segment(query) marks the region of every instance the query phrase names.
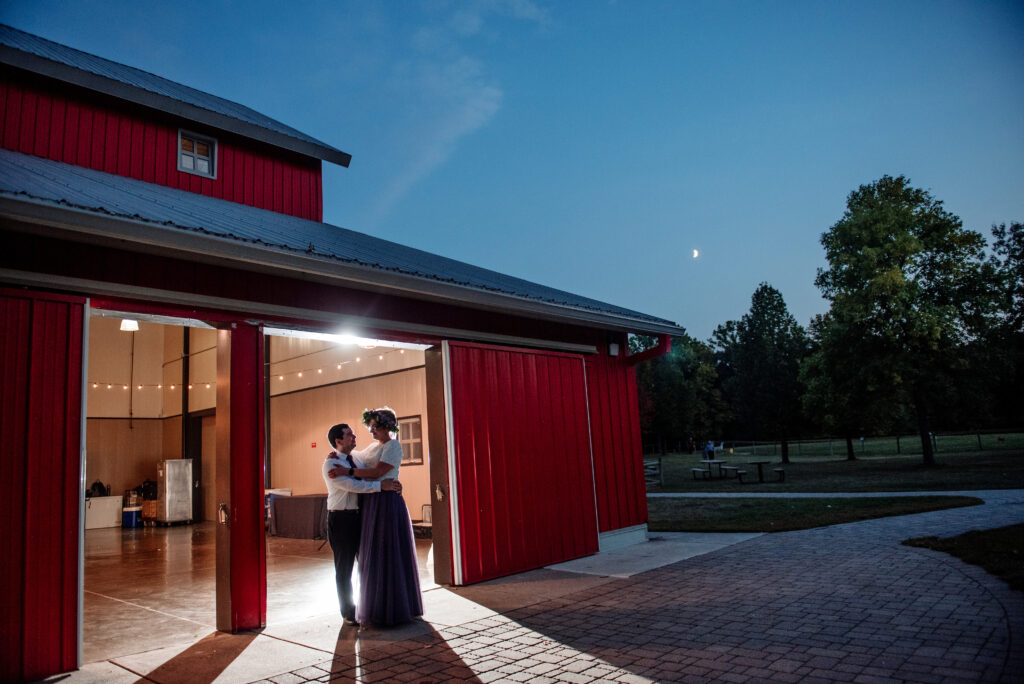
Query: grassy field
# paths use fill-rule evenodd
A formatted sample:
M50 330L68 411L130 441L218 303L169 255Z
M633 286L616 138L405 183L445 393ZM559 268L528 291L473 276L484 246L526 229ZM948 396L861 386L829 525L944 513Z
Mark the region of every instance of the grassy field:
M854 461L820 455L815 456L791 454L791 463L784 465L776 458L742 449L734 449L732 454L727 447L724 453L716 453L716 457L747 470L743 484L732 478L728 479L694 480L690 469L701 465L700 454L669 454L661 458L664 486L651 485L650 491L681 492L836 492L945 491L1024 488L1024 450L1018 449L953 452L939 452L936 456L937 466L924 467L920 454L883 455L868 453ZM756 467L747 463L753 460L770 460L772 464L764 466L766 483L757 483ZM776 482L772 468L785 467L785 482ZM657 461L657 457L647 456L646 461Z
M744 532L775 532L810 528L888 516L902 515L981 504L981 500L972 497L932 496L882 497L831 499L789 498L768 499L758 498L648 498L649 527L651 531Z
M903 544L934 549L951 554L967 562L984 568L988 573L998 576L1009 584L1011 588L1024 591L1024 523L1006 527L982 531L972 531L950 538L926 537L907 540Z
M952 435L935 435L933 445L937 455L979 451L1024 450L1024 433L1014 432L983 434L979 433ZM916 435L901 435L888 437L871 437L853 440L856 457L875 456L922 455L921 439ZM790 458L841 459L846 457L846 441L839 439L828 440L798 441L790 443ZM726 442L726 447L746 455L776 459L781 457L779 443Z

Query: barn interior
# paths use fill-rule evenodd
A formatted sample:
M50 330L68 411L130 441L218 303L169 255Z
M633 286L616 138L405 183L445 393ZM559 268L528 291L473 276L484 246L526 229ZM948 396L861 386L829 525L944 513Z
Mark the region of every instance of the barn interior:
M86 377L83 663L155 648L215 630L216 430L217 331L202 321L132 313L93 310L89 325ZM398 414L404 459L400 473L404 498L417 528L421 586L433 586L429 525L429 460L424 345L280 329L266 330L265 404L268 428L265 479L267 494L267 625L289 623L334 610L333 564L323 528L326 491L320 467L331 447L326 443L327 428L340 421L352 425L361 449L372 441L361 421L362 409L388 405ZM171 475L183 458L189 461L188 493ZM188 498L187 513L171 500ZM164 496L153 500L154 484Z

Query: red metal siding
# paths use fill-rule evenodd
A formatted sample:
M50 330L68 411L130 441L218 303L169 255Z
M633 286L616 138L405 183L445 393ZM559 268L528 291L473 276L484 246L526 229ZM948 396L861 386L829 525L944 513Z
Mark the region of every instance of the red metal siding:
M0 481L9 485L0 508L5 524L0 527L0 551L5 559L0 565L0 606L0 681L35 679L77 668L78 546L80 527L80 447L83 299L0 290L0 314L4 323L0 339L0 372L4 378L0 417Z
M266 546L264 522L264 394L264 340L261 328L240 323L230 331L230 381L231 505L231 613L232 631L262 628L266 621Z
M177 128L203 128L185 121L177 122L147 116L138 108L118 108L112 101L87 99L76 94L51 91L38 84L30 84L0 74L0 122L3 132L0 142L4 148L188 191L322 222L322 191L321 164L319 160L276 156L269 147L259 146L248 147L242 138L210 132L218 140L217 179L209 179L177 170Z
M594 553L598 550L597 531L583 363L580 356L450 342L450 373L452 410L462 583L469 584Z
M621 361L621 357L592 356L586 358L588 393L592 436L595 444L594 463L599 530L605 532L641 524L647 522L646 488L643 473L642 445L638 423L639 412L634 368Z

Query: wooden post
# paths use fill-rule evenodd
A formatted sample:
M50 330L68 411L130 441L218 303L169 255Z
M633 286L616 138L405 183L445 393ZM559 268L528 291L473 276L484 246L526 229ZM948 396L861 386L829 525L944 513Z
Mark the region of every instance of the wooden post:
M238 322L217 332L217 415L216 486L218 507L216 544L217 592L216 620L218 631L235 632L266 626L266 553L264 515L264 430L263 334L259 326Z

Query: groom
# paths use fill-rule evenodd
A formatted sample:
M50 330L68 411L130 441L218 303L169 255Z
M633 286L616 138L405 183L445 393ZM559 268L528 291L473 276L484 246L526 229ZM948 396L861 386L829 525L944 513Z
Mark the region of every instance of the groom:
M360 542L361 520L358 505L358 494L385 491L401 491L401 485L397 480L365 481L352 476L354 469L363 465L354 460L351 454L356 445L356 438L351 428L345 423L332 426L327 434L328 442L336 449L326 457L322 467L322 475L327 486L328 536L334 557L337 591L341 612L346 624L357 627L351 577Z

